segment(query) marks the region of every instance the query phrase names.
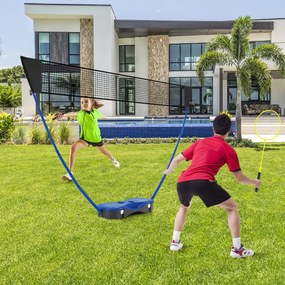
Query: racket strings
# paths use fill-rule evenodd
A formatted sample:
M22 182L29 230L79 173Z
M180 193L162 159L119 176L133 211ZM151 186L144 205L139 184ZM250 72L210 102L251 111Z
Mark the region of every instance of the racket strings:
M264 111L256 118L254 128L255 126L255 132L257 136L263 140L272 140L276 138L280 133L282 128L282 122L280 117L275 111L269 110L265 110L267 111Z

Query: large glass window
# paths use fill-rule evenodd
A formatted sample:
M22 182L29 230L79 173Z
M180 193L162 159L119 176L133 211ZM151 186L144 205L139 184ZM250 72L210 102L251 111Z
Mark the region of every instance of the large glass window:
M122 72L135 72L135 46L133 45L122 45L124 46L119 46L119 71Z
M199 59L201 55L205 52L206 47L206 43L197 43L193 44L171 44L169 48L170 48L169 53L170 63L169 67L170 71L181 71L196 70L196 63Z
M120 115L128 115L135 114L135 82L134 78L120 78L119 81L119 111Z
M261 45L267 44L271 42L269 41L257 41L253 42L250 42L250 48L252 49Z
M249 98L246 97L242 91L241 95L242 105L246 104L246 102L259 102L270 103L271 99L271 89L267 94L267 95L262 98L261 99L260 92L260 88L256 79L257 78L252 77L251 88L251 93ZM228 111L234 114L236 109L237 91L237 82L236 78L235 73L228 73L228 92L227 96L228 100Z
M213 114L213 85L212 81L213 81L212 77L205 77L205 85L201 86L199 79L196 77L182 77L184 78L176 77L171 77L170 80L170 107L169 112L171 115L176 114L183 114L185 109L184 102L185 102L184 97L184 91L182 86L188 87L192 87L192 92L190 100L189 113L192 114Z
M76 65L80 65L80 34L78 33L69 33L69 64Z
M71 72L61 73L55 73L50 72L42 74L42 88L45 93L41 93L40 96L41 106L44 113L65 112L76 111L80 110L80 74L76 72L72 73Z
M39 35L38 49L39 51L39 59L42 60L49 61L50 59L50 37L49 33L40 32Z

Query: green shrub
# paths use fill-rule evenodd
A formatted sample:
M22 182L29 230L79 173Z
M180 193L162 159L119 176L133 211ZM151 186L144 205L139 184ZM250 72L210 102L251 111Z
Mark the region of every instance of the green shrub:
M48 128L51 135L54 139L55 140L56 135L56 131L55 124L53 123L47 123ZM47 131L45 131L44 136L44 142L42 143L47 144L51 144L51 142L48 134Z
M41 130L37 127L33 129L32 130L32 138L31 143L34 144L41 144L42 142L42 135Z
M151 144L170 143L176 143L178 138L174 137L166 138L130 138L126 137L124 138L105 139L104 142L110 144ZM259 144L252 142L252 141L248 139L244 139L240 142L238 142L233 138L228 138L226 139L227 143L228 143L234 147L244 147L257 148ZM195 142L201 138L195 137L187 137L185 138L181 138L180 142L183 143L188 143L190 144Z
M4 143L11 140L11 137L13 132L15 128L14 123L14 117L9 114L2 112L0 115L0 143Z
M19 125L15 127L15 129L12 134L12 140L14 144L19 145L23 145L28 144L31 142L32 136L31 131L29 127L24 125Z
M71 133L69 125L65 123L61 123L59 129L59 140L61 144L68 144L70 137Z
M249 139L241 139L243 140L239 142L235 139L230 137L226 139L227 143L228 143L234 147L241 147L256 148L258 147L258 143L255 143L253 142Z

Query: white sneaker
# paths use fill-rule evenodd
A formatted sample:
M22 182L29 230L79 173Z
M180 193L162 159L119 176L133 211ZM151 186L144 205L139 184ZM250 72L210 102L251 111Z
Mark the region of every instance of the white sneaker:
M114 158L112 159L111 160L115 168L120 168L120 163Z
M180 250L183 246L184 245L180 242L181 241L177 242L173 240L172 241L170 244L170 250L175 251L176 251Z
M254 251L246 248L245 248L242 244L240 249L237 249L233 247L231 249L230 256L234 258L241 258L245 257L252 256L254 255Z
M72 178L71 177L68 173L62 176L62 180L71 181L72 181Z

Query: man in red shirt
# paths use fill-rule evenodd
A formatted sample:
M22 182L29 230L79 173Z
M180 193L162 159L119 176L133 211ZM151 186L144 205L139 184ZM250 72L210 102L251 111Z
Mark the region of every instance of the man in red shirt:
M192 161L190 165L186 170L182 172L178 179L177 188L178 195L181 206L176 216L172 241L170 245L170 250L179 251L183 246L180 240L180 234L186 221L187 215L191 205L193 196L199 196L207 207L217 205L226 210L228 215L228 223L231 233L233 241L233 246L231 249L230 255L235 258L245 257L254 255L254 251L247 249L242 245L240 237L240 222L238 212L238 207L236 203L231 197L228 192L219 185L215 179L215 176L224 164L228 165L229 170L240 183L253 185L258 188L261 184L261 181L257 179L252 179L244 175L241 169L236 151L228 144L225 141L229 134L231 126L231 119L225 114L221 114L214 119L213 124L214 136L197 141L180 154L174 158L168 169L163 172L168 175L173 172L177 165L184 161Z

